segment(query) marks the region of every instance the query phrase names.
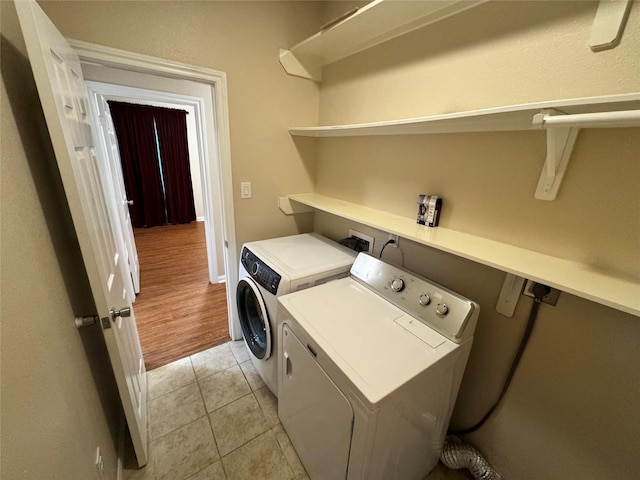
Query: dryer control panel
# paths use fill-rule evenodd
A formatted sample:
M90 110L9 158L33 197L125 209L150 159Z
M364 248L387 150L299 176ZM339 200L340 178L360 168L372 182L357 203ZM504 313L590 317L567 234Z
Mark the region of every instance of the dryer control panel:
M272 269L264 262L261 260L246 247L242 249L241 262L245 269L258 284L269 291L271 294L276 295L281 278L281 276Z
M350 275L359 282L420 321L456 343L460 343L474 334L480 308L478 304L434 282L428 280L414 273L387 263L361 252L352 267Z

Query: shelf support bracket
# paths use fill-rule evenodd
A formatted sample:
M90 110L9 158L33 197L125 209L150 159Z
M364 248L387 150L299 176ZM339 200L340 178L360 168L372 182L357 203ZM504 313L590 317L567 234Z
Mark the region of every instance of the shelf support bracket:
M315 208L293 201L288 197L278 197L278 206L281 211L286 215L292 215L304 213L311 213L315 212Z
M613 48L617 46L620 42L628 16L631 5L631 0L600 0L592 28L589 43L591 50L595 52Z
M554 110L545 110L540 113L535 115L533 121L534 128L545 128L547 131L547 154L544 166L539 179L535 194L535 199L546 200L554 200L556 197L568 165L580 129L576 127L549 127L544 125L544 117L561 113Z
M287 49L280 48L279 53L279 59L282 66L289 75L290 75L313 80L318 82L322 82L322 68L318 63L310 59L306 59L306 61Z

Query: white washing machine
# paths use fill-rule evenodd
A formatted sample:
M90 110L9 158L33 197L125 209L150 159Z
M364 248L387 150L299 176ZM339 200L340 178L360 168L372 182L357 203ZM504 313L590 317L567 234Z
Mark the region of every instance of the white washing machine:
M239 268L239 281L236 292L236 299L240 324L252 363L270 390L277 396L277 327L276 323L277 297L336 279L346 277L356 257L355 252L333 241L315 233L310 233L252 242L243 245Z
M312 480L339 479L360 480L423 479L437 463L468 357L479 312L478 305L434 283L360 252L351 270L349 277L279 298L279 327L280 358L278 411L280 419L309 475Z

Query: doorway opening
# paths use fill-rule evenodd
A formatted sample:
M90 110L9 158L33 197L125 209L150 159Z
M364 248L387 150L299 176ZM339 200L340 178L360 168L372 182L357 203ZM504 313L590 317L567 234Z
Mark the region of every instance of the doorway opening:
M190 107L194 113L193 118L200 129L197 138L198 145L205 153L199 161L204 208L203 221L200 230L204 227L209 282L213 288L222 281L226 287L224 293L226 300L228 338L239 339L241 334L236 314L234 288L237 278L237 268L229 144L228 120L226 100L226 78L224 73L166 61L76 41L70 41L82 61L83 72L89 84L101 84L99 94L121 99L125 97L161 102ZM178 93L173 85L159 89L155 86L179 81L197 90L197 94ZM182 310L189 311L189 299L180 300ZM154 84L154 90L140 87ZM135 305L137 310L143 306Z

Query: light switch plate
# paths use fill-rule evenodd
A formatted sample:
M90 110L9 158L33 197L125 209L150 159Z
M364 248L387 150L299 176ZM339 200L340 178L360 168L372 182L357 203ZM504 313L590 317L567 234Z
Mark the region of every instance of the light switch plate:
M251 182L241 182L241 199L248 199L252 198L251 186Z

